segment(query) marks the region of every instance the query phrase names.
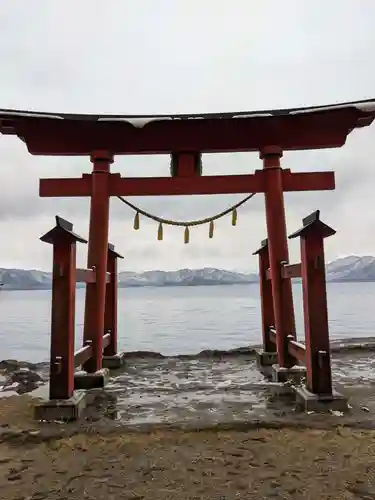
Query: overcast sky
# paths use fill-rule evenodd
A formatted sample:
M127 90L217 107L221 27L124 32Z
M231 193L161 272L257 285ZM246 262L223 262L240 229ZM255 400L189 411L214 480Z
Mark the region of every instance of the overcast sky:
M35 0L29 2L15 0L0 2L0 45L1 79L0 107L43 111L138 114L240 111L326 104L375 97L375 2L371 0L316 0L312 2L297 0L147 0L65 1ZM38 199L38 177L78 176L91 170L88 159L31 157L18 138L0 135L0 224L1 238L0 267L47 268L51 265L51 246L39 242L39 237L54 224L54 215L58 214L72 221L77 232L86 237L88 229L88 199ZM375 210L374 199L375 177L375 125L370 128L354 131L343 148L329 151L286 153L282 165L295 171L336 170L337 191L286 195L288 232L298 229L302 217L320 207L322 219L339 232L327 241L328 260L350 254L375 254ZM164 242L157 242L157 225L141 219L141 231L132 231L134 213L114 198L111 202L110 239L125 257L121 264L124 270L195 268L206 266L242 270L256 269L257 260L251 255L265 235L264 196L258 195L239 211L237 228L232 228L229 216L216 224L214 239L208 240L208 226L192 230L190 244L184 245L182 228L164 228ZM149 198L131 200L156 215L173 219L188 220L212 215L242 198L233 196ZM204 173L249 173L262 166L257 154L204 155ZM169 157L118 157L112 170L130 176L169 175ZM291 261L299 259L299 249L297 242L291 246ZM86 248L79 249L79 265L84 266Z

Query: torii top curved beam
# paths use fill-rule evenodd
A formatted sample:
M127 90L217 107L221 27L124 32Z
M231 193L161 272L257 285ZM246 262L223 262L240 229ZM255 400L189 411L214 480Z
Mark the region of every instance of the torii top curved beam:
M375 117L375 99L314 107L230 113L165 115L98 115L55 113L46 113L12 110L0 110L0 133L16 135L25 142L30 153L36 155L88 155L94 150L105 150L115 154L168 154L174 151L224 152L241 151L259 151L265 146L276 145L283 150L293 150L341 147L345 143L347 136L353 129L370 125Z

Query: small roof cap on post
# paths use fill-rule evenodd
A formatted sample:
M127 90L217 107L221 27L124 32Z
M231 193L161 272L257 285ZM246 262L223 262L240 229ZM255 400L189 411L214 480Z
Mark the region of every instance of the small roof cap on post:
M298 230L290 235L289 234L289 239L293 239L297 237L303 237L312 232L315 232L325 238L329 237L335 234L336 232L335 230L320 220L320 210L317 210L312 213L306 217L302 219L303 227Z
M108 244L108 251L112 253L115 257L122 259L125 258L122 255L115 251L115 246L113 244L109 243Z
M63 237L68 238L69 236L71 242L76 242L87 243L87 240L77 234L73 232L73 224L59 216L55 216L56 223L55 227L43 235L40 240L46 243L53 244L55 243L57 239L61 239Z
M265 239L261 241L261 246L251 255L257 255L264 251L268 246L268 238Z

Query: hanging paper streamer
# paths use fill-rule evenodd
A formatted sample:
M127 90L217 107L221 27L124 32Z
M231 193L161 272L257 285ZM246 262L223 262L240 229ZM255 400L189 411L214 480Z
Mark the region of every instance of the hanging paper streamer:
M158 232L158 240L161 241L163 240L163 227L161 222L159 223Z
M214 230L214 221L212 221L214 220L210 221L209 230L209 238L211 239L213 238Z
M136 212L134 220L134 230L139 230L139 225L140 223L139 218L139 214L140 213Z
M190 237L189 231L189 227L187 226L185 227L184 238L184 243L187 244L189 243L189 235Z
M237 222L237 210L235 209L233 209L232 214L232 226L236 226Z

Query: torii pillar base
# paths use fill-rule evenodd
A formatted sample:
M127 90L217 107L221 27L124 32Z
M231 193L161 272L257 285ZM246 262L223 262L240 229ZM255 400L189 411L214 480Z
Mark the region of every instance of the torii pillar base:
M266 377L272 377L272 366L277 363L277 352L268 352L261 349L255 350L256 360L256 364L259 371Z
M312 412L321 413L333 411L343 412L348 411L349 407L347 398L345 396L333 389L331 394L322 395L312 393L304 386L294 388L296 396L297 407L306 412Z
M56 421L72 421L79 420L87 406L88 402L88 394L84 391L75 391L70 399L54 399L38 402L34 408L34 418L39 421L53 422Z
M126 354L123 352L118 354L110 356L103 355L102 362L103 369L104 368L106 368L110 370L115 370L119 369L125 364Z

